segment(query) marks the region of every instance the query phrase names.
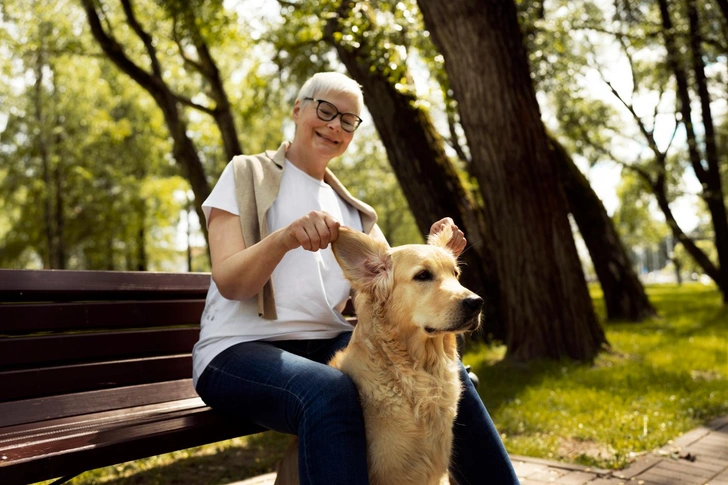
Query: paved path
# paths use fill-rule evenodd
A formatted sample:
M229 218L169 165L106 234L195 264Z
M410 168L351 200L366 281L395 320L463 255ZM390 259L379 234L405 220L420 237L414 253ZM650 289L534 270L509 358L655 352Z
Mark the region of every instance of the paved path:
M522 485L540 485L547 484L570 485L710 485L728 485L728 416L715 420L680 437L664 447L641 457L625 469L616 471L598 469L527 457L513 456L511 458ZM228 485L273 485L275 478L275 472L265 475Z

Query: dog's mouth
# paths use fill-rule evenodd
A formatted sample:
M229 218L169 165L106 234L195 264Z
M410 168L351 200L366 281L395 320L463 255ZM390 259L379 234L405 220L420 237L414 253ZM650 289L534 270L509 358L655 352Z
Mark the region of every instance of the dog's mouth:
M462 333L476 330L479 325L480 314L476 315L476 316L466 321L459 325L451 327L443 328L436 328L428 326L424 327L425 332L429 335L433 335L443 333Z

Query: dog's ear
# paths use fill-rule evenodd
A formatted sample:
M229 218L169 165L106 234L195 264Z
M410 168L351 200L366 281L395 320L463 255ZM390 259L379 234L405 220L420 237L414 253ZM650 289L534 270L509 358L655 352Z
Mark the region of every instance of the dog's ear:
M427 242L430 245L441 247L447 249L448 247L448 243L453 235L452 227L449 225L445 225L438 233L428 235Z
M333 252L343 271L344 275L351 283L355 290L371 294L378 300L382 301L387 299L391 288L393 275L393 262L386 245L367 235L342 226L339 230L339 238L332 243Z

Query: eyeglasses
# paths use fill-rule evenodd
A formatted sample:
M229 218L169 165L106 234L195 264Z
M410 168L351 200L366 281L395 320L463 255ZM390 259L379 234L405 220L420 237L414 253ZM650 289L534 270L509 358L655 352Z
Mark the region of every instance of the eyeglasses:
M323 121L333 121L337 116L341 116L341 126L344 131L349 132L353 132L358 128L362 121L362 119L353 113L343 113L339 112L335 105L327 101L309 97L305 97L304 100L309 100L317 103L316 112L319 119Z

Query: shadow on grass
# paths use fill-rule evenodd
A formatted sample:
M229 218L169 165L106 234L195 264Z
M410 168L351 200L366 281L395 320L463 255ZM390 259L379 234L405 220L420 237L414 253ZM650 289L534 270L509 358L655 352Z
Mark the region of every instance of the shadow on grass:
M176 460L171 463L134 472L134 468L138 467L137 461L112 467L113 471L108 470L103 479L104 485L221 485L242 480L275 471L276 466L290 441L290 436L272 432L267 432L247 437L244 446L234 446L223 448L215 453L191 456ZM90 476L71 481L72 485L96 484L101 482L102 469ZM132 473L130 476L112 477Z

